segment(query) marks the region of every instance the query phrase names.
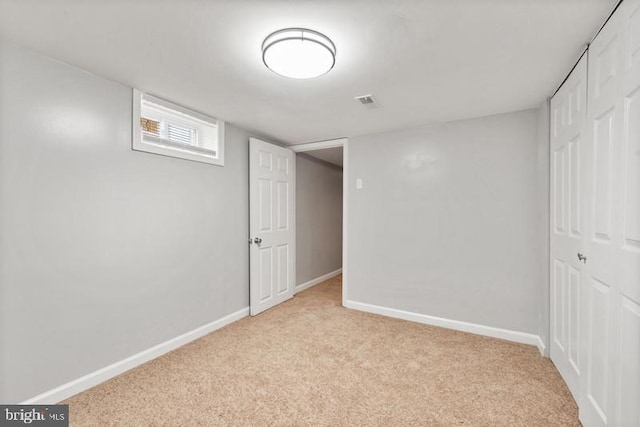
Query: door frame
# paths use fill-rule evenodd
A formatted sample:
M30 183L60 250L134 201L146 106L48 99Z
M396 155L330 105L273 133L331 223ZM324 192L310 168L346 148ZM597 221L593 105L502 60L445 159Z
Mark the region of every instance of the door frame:
M286 146L297 154L298 153L322 149L339 147L343 147L343 187L342 210L342 305L346 307L348 278L347 270L348 250L348 193L349 188L348 169L348 137L341 138ZM298 212L294 210L296 216Z

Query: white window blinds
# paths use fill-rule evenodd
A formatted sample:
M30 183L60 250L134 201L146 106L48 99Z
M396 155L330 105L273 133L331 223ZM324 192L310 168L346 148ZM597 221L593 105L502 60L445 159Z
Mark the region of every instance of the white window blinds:
M223 140L221 136L223 123L213 118L147 94L135 90L134 99L139 102L138 107L139 111L137 119L134 110L134 124L139 124L139 134L134 136L133 148L137 150L223 165L222 152Z

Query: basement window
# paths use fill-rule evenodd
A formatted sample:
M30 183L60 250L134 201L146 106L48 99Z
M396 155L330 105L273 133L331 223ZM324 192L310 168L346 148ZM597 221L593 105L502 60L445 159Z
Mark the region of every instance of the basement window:
M132 150L141 151L222 166L224 165L224 122L200 113L134 89L133 94L133 133Z

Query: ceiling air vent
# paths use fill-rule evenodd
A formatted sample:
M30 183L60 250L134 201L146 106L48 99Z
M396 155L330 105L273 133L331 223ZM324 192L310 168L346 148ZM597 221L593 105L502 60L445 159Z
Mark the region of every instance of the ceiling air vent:
M376 108L379 106L378 105L375 98L371 94L365 95L354 97L358 101L364 106L368 108Z

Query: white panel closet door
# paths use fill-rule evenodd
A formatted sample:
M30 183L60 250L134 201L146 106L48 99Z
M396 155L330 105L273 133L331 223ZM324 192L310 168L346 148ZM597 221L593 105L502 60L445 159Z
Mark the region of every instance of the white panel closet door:
M250 157L249 162L250 178L250 225L250 314L255 315L293 297L295 284L295 165L294 151L250 137Z
M588 261L588 275L585 279L584 322L584 345L585 359L581 385L580 418L585 426L640 426L640 0L624 0L589 48L588 136L585 148L588 152L586 189L589 205L586 211L586 242Z
M584 261L578 258L578 254L583 255L582 244L584 232L582 224L585 198L583 194L583 179L585 154L584 145L584 131L586 122L587 60L585 54L551 101L551 240L551 299L550 304L551 324L550 356L569 388L575 400L578 400L582 361L580 355L580 326L581 322L580 299L583 277Z

